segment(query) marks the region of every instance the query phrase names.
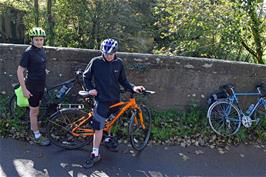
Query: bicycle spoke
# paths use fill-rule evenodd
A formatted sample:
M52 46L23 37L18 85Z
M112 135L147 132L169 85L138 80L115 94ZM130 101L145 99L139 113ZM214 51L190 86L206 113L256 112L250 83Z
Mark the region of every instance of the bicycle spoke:
M226 101L217 101L211 108L208 112L209 123L211 127L217 134L227 136L234 134L239 128L241 124L240 119L240 114L236 108L228 102Z
M151 128L151 117L149 111L145 106L141 107L142 112L143 122L144 126L142 126L141 120L139 114L135 115L135 117L132 117L130 121L129 130L130 138L132 146L137 150L141 150L145 147L148 142L150 134ZM137 119L137 121L134 120Z
M255 116L251 117L253 120L254 122L255 120L255 125L258 125L259 123L262 119L266 119L266 109L264 104L260 104L256 109L253 115Z
M76 132L74 133L72 132L76 121L80 119L82 117L86 115L83 111L70 109L68 109L62 111L58 111L58 114L57 114L49 120L48 126L47 127L48 131L47 131L49 139L56 145L60 147L62 147L66 149L74 149L79 148L91 142L92 140L92 136L82 136L80 133ZM80 128L83 129L91 129L91 128L88 123L83 123Z

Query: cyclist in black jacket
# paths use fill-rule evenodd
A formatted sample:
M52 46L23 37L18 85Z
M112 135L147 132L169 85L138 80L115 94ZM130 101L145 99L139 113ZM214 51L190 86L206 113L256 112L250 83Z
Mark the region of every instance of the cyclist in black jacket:
M34 27L34 28L30 30L29 35L31 37L32 45L27 48L24 52L20 61L17 71L17 76L24 95L29 101L30 112L30 116L31 130L33 131L35 140L36 143L42 145L49 145L50 141L39 133L38 123L39 105L43 95L44 91L46 76L46 56L43 48L44 40L45 36L46 36L45 32L42 28L38 27ZM27 69L27 75L24 81L24 73Z
M139 93L146 89L142 86L136 86L130 83L127 79L124 68L122 60L116 56L116 52L118 48L118 44L116 40L112 39L105 39L101 44L101 49L102 55L98 57L93 58L88 65L83 75L86 88L89 92L90 95L95 96L96 104L94 111L94 115L92 123L95 132L93 140L93 149L89 159L83 164L84 168L88 168L92 167L95 163L101 159L99 152L99 147L102 139L105 120L110 116L111 112L109 109L110 106L120 101L120 84L127 90ZM94 81L94 84L91 82Z

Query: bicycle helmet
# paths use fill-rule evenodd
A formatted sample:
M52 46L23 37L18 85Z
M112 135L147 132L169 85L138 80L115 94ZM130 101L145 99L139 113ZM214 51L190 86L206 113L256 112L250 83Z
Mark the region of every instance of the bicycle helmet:
M43 29L39 27L36 27L32 28L29 32L29 36L32 37L45 37L46 35L45 31Z
M101 44L101 52L104 54L112 54L116 52L118 48L118 42L116 40L109 38L110 39L105 39Z

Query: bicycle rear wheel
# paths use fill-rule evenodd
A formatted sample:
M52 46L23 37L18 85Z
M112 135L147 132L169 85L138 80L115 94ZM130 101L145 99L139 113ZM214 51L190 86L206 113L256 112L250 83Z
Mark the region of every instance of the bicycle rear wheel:
M29 107L19 107L17 104L17 98L15 94L12 96L9 101L8 110L10 114L10 118L17 118L21 120L29 121ZM40 119L37 119L43 121L46 114L47 109L46 100L44 97L41 101L40 106L38 118Z
M241 118L240 113L237 107L231 103L225 100L218 100L209 107L207 115L209 123L213 131L219 135L226 136L230 136L235 134L239 129L241 125Z
M148 142L150 136L151 130L151 125L152 121L151 118L151 114L147 107L143 106L141 106L142 113L143 119L143 124L141 124L140 119L138 112L137 111L135 115L133 112L133 115L130 120L129 129L130 142L133 148L139 151L144 149Z
M64 109L58 111L49 118L47 126L47 135L51 142L57 146L66 149L75 149L80 148L92 142L93 136L74 136L71 132L71 131L74 127L74 122L78 121L79 119L87 114L83 111L76 109ZM90 122L85 122L84 124L79 127L81 128L92 129L89 123Z
M15 94L11 96L9 102L8 106L8 110L10 114L9 118L17 118L21 120L28 120L29 122L29 107L19 107L17 104L17 98Z

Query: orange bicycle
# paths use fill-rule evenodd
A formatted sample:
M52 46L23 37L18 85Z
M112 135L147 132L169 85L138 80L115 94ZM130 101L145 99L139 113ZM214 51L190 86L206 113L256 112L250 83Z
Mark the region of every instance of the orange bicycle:
M92 120L93 110L87 113L79 109L73 108L66 108L58 111L49 118L47 126L47 135L51 142L57 146L66 149L75 149L80 148L92 142L94 133L93 129L90 122ZM139 151L145 148L148 142L150 136L151 130L151 114L149 110L146 106L142 105L138 105L133 93L131 93L129 101L122 101L111 106L110 108L118 107L120 108L118 112L113 119L107 119L105 123L104 132L109 134L113 126L120 117L126 112L130 111L130 117L129 122L128 133L130 138L130 142L133 148ZM90 97L87 91L80 91L79 94L86 98ZM141 94L146 95L156 93L153 91L144 90Z

